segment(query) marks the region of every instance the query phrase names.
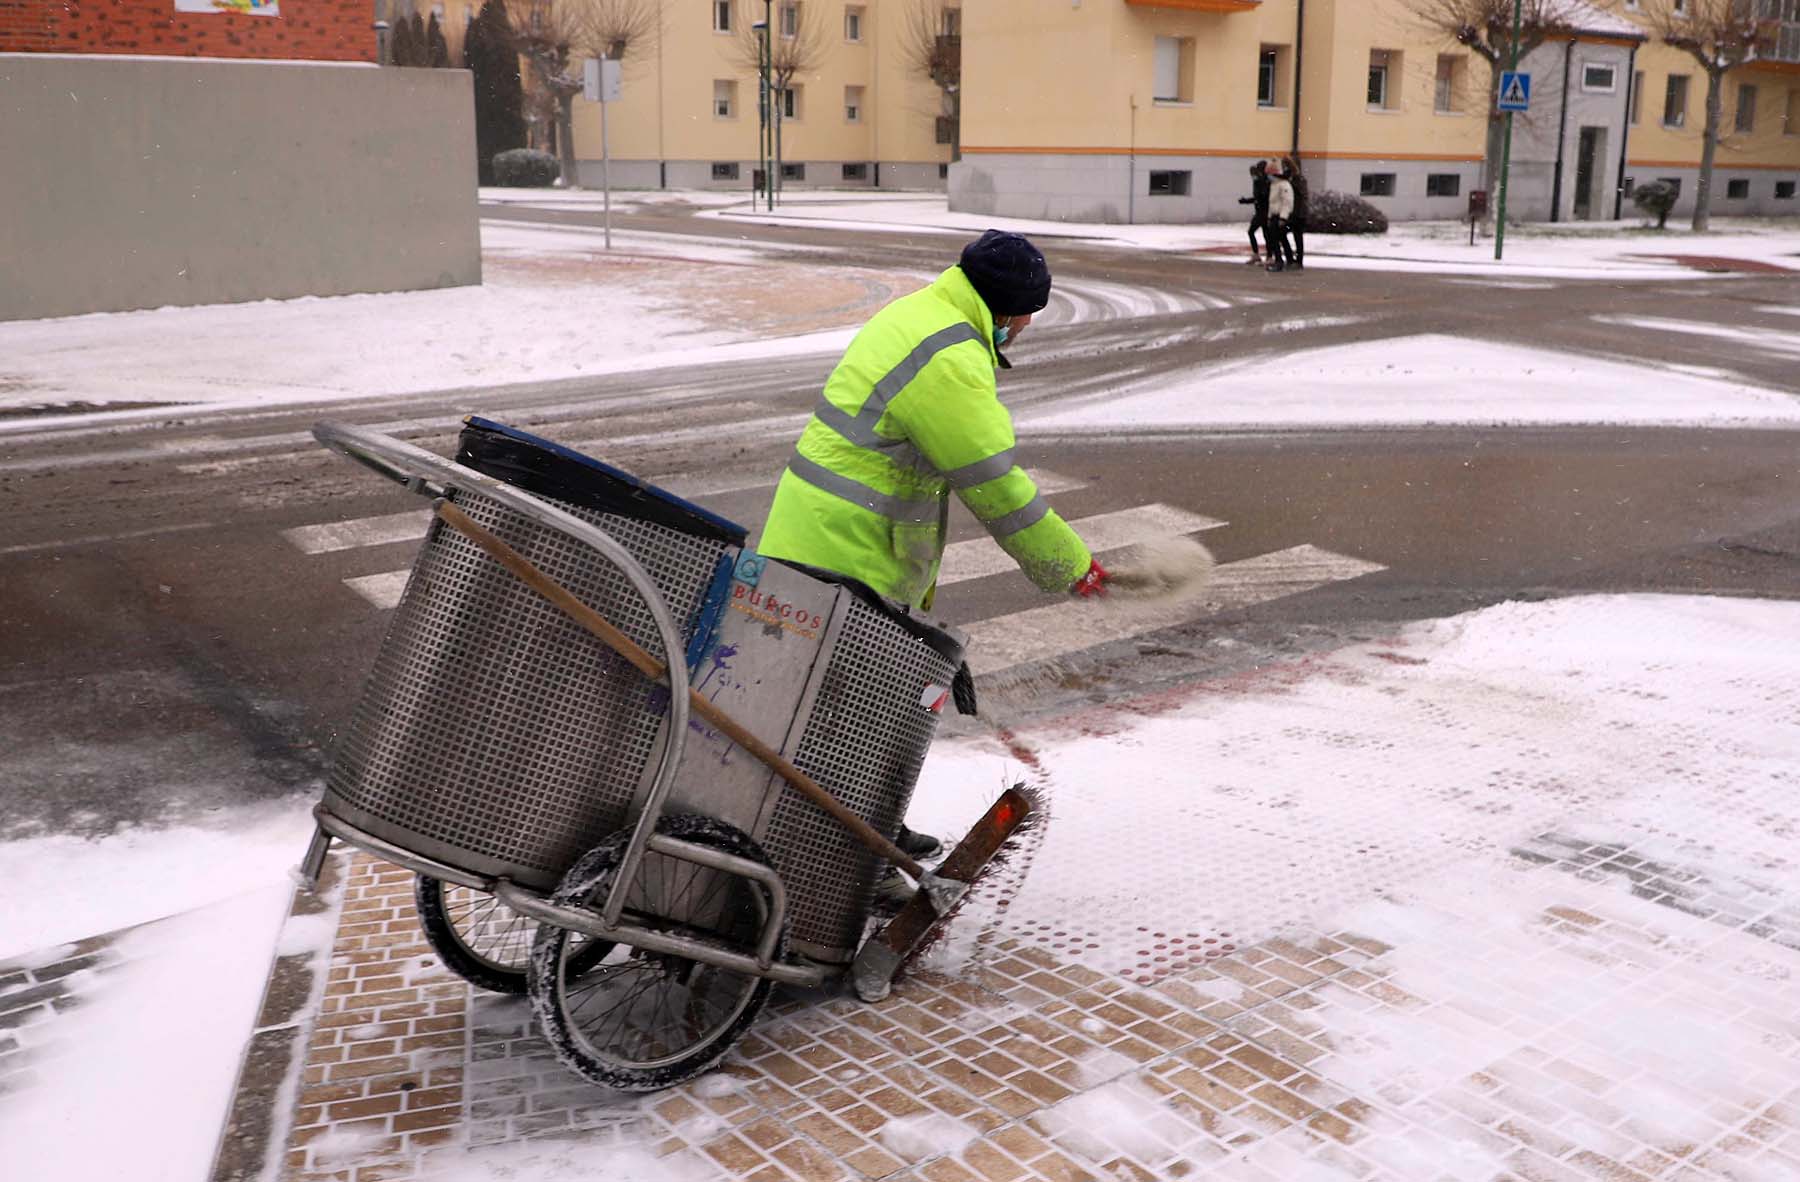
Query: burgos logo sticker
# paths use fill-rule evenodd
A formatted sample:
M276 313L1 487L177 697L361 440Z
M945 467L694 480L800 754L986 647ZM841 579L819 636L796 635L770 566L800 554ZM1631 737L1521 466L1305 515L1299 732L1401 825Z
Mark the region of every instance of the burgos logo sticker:
M919 704L930 713L940 714L950 697L950 691L948 687L928 685L924 688Z

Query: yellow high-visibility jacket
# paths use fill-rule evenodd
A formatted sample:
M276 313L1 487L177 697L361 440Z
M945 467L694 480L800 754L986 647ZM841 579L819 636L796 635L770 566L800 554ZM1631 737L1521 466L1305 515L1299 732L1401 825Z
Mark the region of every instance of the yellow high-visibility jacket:
M949 490L953 490L1034 583L1045 590L1065 591L1088 570L1092 555L1079 537L1044 501L1030 477L1015 463L1013 422L997 395L993 316L959 267L953 265L928 286L883 307L857 334L834 372L782 478L756 550L765 555L800 562L857 578L888 599L929 608L945 543Z

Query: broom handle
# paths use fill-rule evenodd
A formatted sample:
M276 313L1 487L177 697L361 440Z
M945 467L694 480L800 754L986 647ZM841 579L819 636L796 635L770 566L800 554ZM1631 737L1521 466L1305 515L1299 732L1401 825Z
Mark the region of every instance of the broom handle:
M663 683L666 672L665 665L502 540L447 500L438 502L438 515L654 682ZM923 868L815 781L706 698L689 689L690 708L771 769L846 828L858 842L915 878L924 877Z

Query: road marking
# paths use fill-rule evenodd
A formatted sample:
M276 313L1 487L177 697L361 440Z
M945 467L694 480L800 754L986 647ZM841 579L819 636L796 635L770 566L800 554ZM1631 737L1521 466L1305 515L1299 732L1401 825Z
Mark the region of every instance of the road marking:
M1607 314L1591 318L1597 323L1646 329L1651 331L1674 332L1709 337L1724 341L1748 345L1766 352L1787 355L1800 354L1800 341L1784 340L1763 329L1745 329L1719 324L1678 320L1654 317Z
M752 478L744 474L735 475L691 477L673 475L650 478L648 482L682 498L692 500L708 496L716 496L774 488L776 483L761 475ZM1027 473L1035 482L1041 494L1048 495L1085 488L1087 482L1045 470L1027 468Z
M1199 595L1161 600L1114 597L1102 603L1069 599L1047 606L973 622L967 626L969 662L974 674L989 674L1174 626L1218 612L1280 598L1384 570L1383 566L1305 544L1217 567L1212 580Z
M69 549L192 531L213 528L214 522L202 521L107 535L95 535L78 538L0 547L0 554L17 554L38 551Z
M1094 515L1069 522L1093 552L1100 553L1163 537L1217 528L1227 523L1159 503L1153 503L1125 510ZM984 537L951 544L946 548L939 579L940 586L1013 571L1018 564L991 538Z
M380 574L343 579L343 584L380 610L388 610L398 605L410 576L410 570L399 570Z
M283 530L281 535L304 553L318 554L360 547L416 540L424 536L433 514L429 508L397 514L304 526Z
M1215 528L1225 523L1158 503L1075 520L1070 523L1097 553L1157 537ZM430 519L430 510L319 526L299 527L282 532L287 539L308 554L421 538ZM990 538L982 537L947 546L940 584L950 584L1013 570L1015 562ZM379 610L397 607L409 576L409 569L343 579L344 584Z

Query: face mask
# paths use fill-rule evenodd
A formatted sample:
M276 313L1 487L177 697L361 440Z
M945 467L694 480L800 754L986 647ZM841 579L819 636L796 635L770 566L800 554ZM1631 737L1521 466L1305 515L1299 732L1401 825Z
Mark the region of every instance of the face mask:
M1001 325L996 328L994 334L994 343L996 348L1005 345L1011 334L1011 325Z

